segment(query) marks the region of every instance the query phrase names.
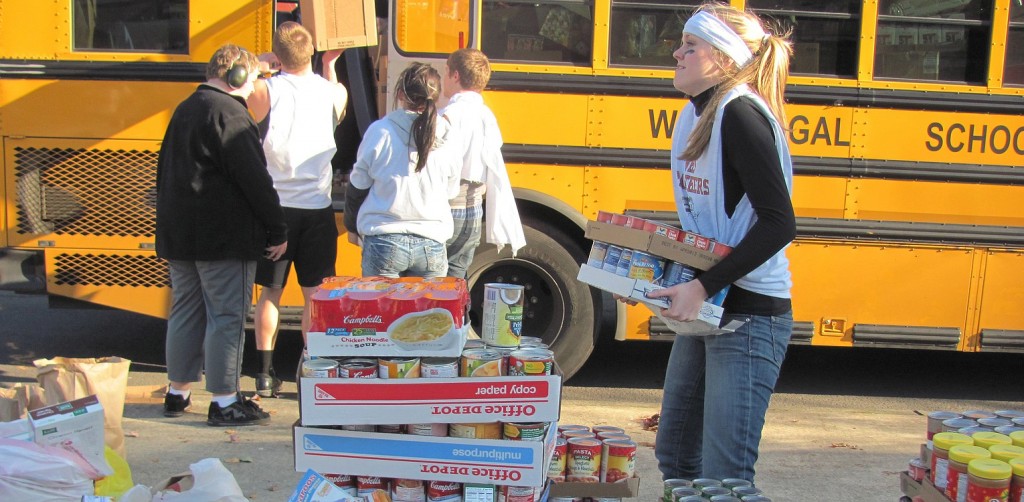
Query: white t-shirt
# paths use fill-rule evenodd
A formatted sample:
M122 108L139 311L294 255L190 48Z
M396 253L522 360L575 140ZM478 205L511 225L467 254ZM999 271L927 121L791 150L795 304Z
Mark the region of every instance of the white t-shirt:
M331 82L312 72L301 76L282 73L266 80L270 100L269 129L263 144L268 163L268 169L283 206L304 209L319 209L331 206L332 170L331 161L337 149L334 137L334 131L337 124L335 112L338 90Z
M368 127L357 152L356 161L349 182L356 188L370 191L358 211L357 228L360 235L413 234L444 243L453 235L453 222L448 200L458 194L461 165L455 138L448 137L448 121L438 118L435 147L429 154L426 165L419 173L414 172L418 155L410 133L412 122L419 114L399 108Z

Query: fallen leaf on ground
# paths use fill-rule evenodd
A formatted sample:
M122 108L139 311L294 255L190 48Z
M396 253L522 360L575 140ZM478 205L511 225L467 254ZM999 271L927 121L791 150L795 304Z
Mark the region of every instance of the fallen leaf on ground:
M833 448L847 448L855 450L861 449L857 446L849 443L842 442L838 442L836 443L832 443L831 446Z

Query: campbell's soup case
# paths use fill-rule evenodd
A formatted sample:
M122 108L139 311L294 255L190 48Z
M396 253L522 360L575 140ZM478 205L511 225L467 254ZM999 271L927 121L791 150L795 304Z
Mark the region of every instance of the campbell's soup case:
M449 313L455 328L461 328L465 321L465 311L469 298L465 280L445 277L437 278L397 278L369 277L361 278L341 276L326 279L311 297L309 332L326 332L330 330L373 330L377 332L387 331L390 325L407 314L442 309Z

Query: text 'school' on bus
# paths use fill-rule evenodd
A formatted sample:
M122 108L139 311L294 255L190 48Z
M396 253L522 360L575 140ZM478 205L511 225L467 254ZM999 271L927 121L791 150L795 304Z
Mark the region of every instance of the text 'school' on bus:
M788 249L794 280L795 343L836 346L918 347L965 351L1024 351L1024 212L1024 98L1024 7L1016 0L911 0L845 1L747 0L744 5L792 30L795 52L787 95L799 237ZM499 119L507 162L529 241L516 259L482 246L471 269L472 323L479 325L484 282L513 282L527 286L525 334L541 337L555 349L564 373L571 375L583 365L598 339L668 339L670 334L644 307L627 307L574 279L590 247L583 230L599 209L677 224L669 172L669 137L684 101L670 83L681 29L694 7L673 0L391 1L380 22L381 46L346 50L339 68L352 96L348 118L339 130L335 197L340 199L361 130L392 104L394 79L409 61L427 61L443 70L446 54L465 44L483 49L495 70L484 97ZM173 108L203 79L205 62L219 45L230 41L259 53L269 51L275 22L302 18L295 2L224 0L71 0L65 3L0 1L0 125L4 203L0 245L20 275L1 274L5 289L45 290L56 303L85 302L165 317L169 287L167 266L153 254L155 163L160 141ZM341 235L338 273L357 275L359 254ZM295 286L285 298L285 314L295 318L302 300Z

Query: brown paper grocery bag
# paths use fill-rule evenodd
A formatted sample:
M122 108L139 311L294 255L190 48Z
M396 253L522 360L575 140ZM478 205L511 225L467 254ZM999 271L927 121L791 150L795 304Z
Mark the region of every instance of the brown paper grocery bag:
M34 384L30 384L26 385L19 383L12 388L0 388L0 422L7 422L26 417L29 410L39 408L45 406L42 388Z
M51 359L40 359L33 362L37 369L37 380L44 390L46 405L51 405L96 394L103 408L105 423L105 443L123 458L127 458L124 447L124 436L121 424L122 420L130 361L119 357L89 358L71 358L58 357Z

